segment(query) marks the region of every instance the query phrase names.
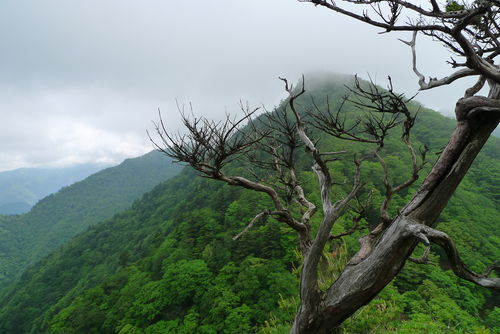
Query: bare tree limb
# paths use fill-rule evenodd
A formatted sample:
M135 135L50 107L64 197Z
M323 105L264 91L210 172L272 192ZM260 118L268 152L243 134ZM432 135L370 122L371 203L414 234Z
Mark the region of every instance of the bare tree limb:
M491 273L493 269L497 268L499 264L495 264L489 267L484 274L478 274L472 271L465 266L460 257L457 249L452 239L445 233L422 224L411 224L406 227L409 235L416 237L421 240L427 245L431 242L438 244L444 249L450 262L451 267L454 273L459 277L474 283L483 287L490 288L496 290L500 290L500 278L488 278L487 276Z
M476 83L465 91L464 97L469 97L473 96L479 92L483 87L486 81L486 79L485 77L481 75L478 79Z
M481 276L486 277L487 277L495 270L500 270L500 261L496 261L494 264L493 262L490 266L489 265Z
M340 14L345 15L373 26L385 29L387 31L438 31L449 32L448 28L437 24L419 25L396 25L395 22L391 23L387 23L383 19L382 22L371 19L366 13L362 14L357 14L353 12L336 5L334 1L330 2L326 0L297 0L300 2L307 2L327 8ZM405 4L407 8L413 9L417 11L422 11L416 6L414 6L409 3L401 1L397 1L397 3ZM373 3L376 1L345 1L347 2L359 4L366 4ZM449 16L457 15L461 15L459 14L452 14Z
M250 230L257 221L266 217L272 214L271 211L267 210L256 215L244 229L245 230L243 230L232 238L233 240L237 240L246 233Z
M428 256L429 256L430 251L431 247L429 246L427 246L424 251L423 255L419 258L416 258L410 257L408 260L414 263L419 264L428 264L429 262Z
M359 230L367 227L358 224L366 215L372 200L373 192L374 191L370 190L368 197L363 204L358 197L355 197L358 207L351 207L351 210L357 214L352 217L352 224L350 228L346 231L342 233L335 235L330 235L329 240L338 239L350 235Z
M420 72L417 67L416 44L417 31L414 30L412 40L408 42L400 39L404 43L411 47L412 53L412 62L413 70L419 79L420 90L426 90L445 85L448 85L459 79L469 76L475 75L479 74L475 70L471 69L464 69L457 71L450 75L440 79L434 78L429 78L429 82L426 82L425 76Z
M302 78L301 87L297 94L293 92L293 86L290 86L285 78L280 78L285 84L285 89L289 94L289 105L295 118L297 126L297 132L302 141L315 162L313 169L320 181L322 203L323 205L323 212L326 213L332 207L330 196L331 184L332 184L330 172L326 164L316 146L306 133L304 124L299 113L296 108L295 103L296 99L305 93L304 84L304 75Z
M315 279L316 261L322 232L334 219L324 219L317 236L304 260L301 278L301 304L290 333L321 333L333 331L349 316L372 299L395 277L415 248L417 238L426 244L437 243L445 248L457 275L481 285L498 289L500 279L486 277L497 265L492 265L483 276L472 272L462 264L451 239L428 226L433 225L488 137L500 120L498 101L500 94L500 68L495 62L500 54L499 45L500 0L462 1L462 8L440 8L441 3L434 0L415 2L399 0L299 0L329 9L335 12L388 31L414 31L413 40L405 43L412 48L412 64L421 90L447 85L469 76L483 76L464 95L456 104L457 127L435 165L415 195L394 219L386 219L367 235L360 239L360 250L325 294L320 294L311 279ZM462 59L449 63L452 67L461 69L441 78L427 78L417 69L416 46L416 36L418 32L439 42ZM364 124L360 121L348 126L342 118L329 110L309 123L337 138L376 144L383 142L384 132L376 132L382 121L373 117L363 131L359 131ZM416 180L417 172L412 173L409 179L394 187L389 180L387 167L380 153L379 160L385 173L386 201L381 210L386 213L392 191L406 188ZM421 167L414 149L407 136L406 144L412 160L413 171L418 171ZM485 79L490 86L488 97L475 96L484 84ZM407 231L407 225L416 226L418 221L424 227L411 233ZM427 247L422 258L415 261L424 263L429 252ZM369 103L352 102L361 108ZM407 14L405 22L400 21Z
M491 62L498 54L500 28L498 23L500 14L498 1L480 1L464 4L463 9L451 11L440 9L436 1L428 1L428 9L412 2L400 0L343 0L337 2L325 0L298 0L302 2L309 2L376 27L383 28L386 32L395 31L411 31L414 35L412 42L404 42L412 47L414 70L418 77L421 90L446 85L458 79L468 76L480 74L500 84L500 70ZM466 59L464 63L467 68L451 74L440 79L431 78L426 82L425 77L417 70L416 65L415 37L418 31L441 42L454 53ZM341 5L343 2L359 6L362 10L358 11ZM404 8L407 18L403 24L399 24ZM379 17L373 20L372 16Z
M315 204L309 201L306 197L303 189L299 184L297 178L296 173L294 169L293 168L290 172L298 199L298 201L301 205L307 209L303 214L301 220L302 224L309 226L309 222L311 218L315 213L317 209Z

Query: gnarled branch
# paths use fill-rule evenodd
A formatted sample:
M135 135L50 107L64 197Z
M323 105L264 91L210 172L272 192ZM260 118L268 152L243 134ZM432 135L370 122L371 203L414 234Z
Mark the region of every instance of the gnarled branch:
M427 245L431 242L438 244L444 249L450 262L450 265L454 273L459 277L474 283L483 287L489 288L500 291L500 278L488 278L488 276L492 271L494 269L498 268L498 262L487 268L484 274L478 274L467 268L460 258L458 251L452 239L445 233L422 224L411 224L407 226L408 234L421 240Z
M448 85L459 79L469 76L478 75L477 71L469 68L459 70L445 77L439 79L435 78L431 78L426 82L425 76L418 70L417 66L416 43L417 31L413 31L413 36L411 41L399 40L411 47L412 55L412 67L414 72L417 76L419 80L418 82L419 84L420 90L426 90L434 88L441 86Z
M419 258L416 258L410 257L408 260L414 263L419 264L428 264L429 262L429 260L428 255L429 257L431 247L429 246L427 246L424 251L423 255Z

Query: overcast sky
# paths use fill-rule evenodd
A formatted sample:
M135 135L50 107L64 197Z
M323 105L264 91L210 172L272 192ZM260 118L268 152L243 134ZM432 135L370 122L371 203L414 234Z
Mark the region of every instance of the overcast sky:
M378 30L321 8L291 0L43 0L0 0L0 171L23 167L46 166L62 166L87 162L117 163L126 158L140 155L153 149L146 135L146 129L152 130L152 120L157 120L157 108L161 109L169 129L176 130L180 124L175 101L194 104L195 113L218 118L226 111L237 112L239 99L271 108L284 98L283 87L276 77L285 76L295 82L302 73L318 70L374 76L381 85L387 75L391 75L396 86L410 95L417 91L417 80L411 69L411 52L397 37L410 38L406 35L378 34ZM419 44L419 68L427 75L437 76L447 73L446 52L438 45L420 39ZM461 85L421 93L417 99L429 107L450 110L462 92Z

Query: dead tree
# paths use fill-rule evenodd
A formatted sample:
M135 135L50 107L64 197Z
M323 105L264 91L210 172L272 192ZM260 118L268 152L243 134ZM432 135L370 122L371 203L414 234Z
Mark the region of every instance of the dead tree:
M188 131L186 135L173 135L166 131L161 117L156 129L162 141L156 147L171 157L188 163L207 177L266 194L273 206L257 214L242 233L263 217L270 216L294 229L297 233L304 258L300 278L300 305L290 333L330 333L357 310L375 297L399 272L418 244L437 244L445 249L455 275L484 287L500 290L500 279L488 277L495 265L488 268L484 274L475 273L465 267L450 236L434 228L436 220L465 175L471 164L500 120L500 67L494 63L500 53L499 24L500 1L484 0L441 8L437 1L431 0L420 5L400 0L346 0L342 1L298 0L311 3L388 31L407 31L412 33L412 40L403 42L411 47L414 71L423 90L450 84L464 77L477 77L477 83L465 91L455 108L457 126L447 145L413 197L395 216L390 216L389 208L393 195L416 182L425 160L425 150L418 155L410 140L410 132L415 120L407 106L408 99L394 92L391 82L387 90L382 90L373 85L365 86L357 82L349 100L369 113L354 123L346 121L339 110L320 109L301 112L296 101L305 93L303 80L295 89L283 78L288 94L287 107L254 119L255 109L244 108L245 116L240 119L227 118L219 123L200 118L182 116ZM331 175L329 164L345 152L322 152L307 130L313 127L342 140L363 142L372 147L369 156L379 161L382 168L385 199L380 208L380 223L359 240L360 248L333 284L323 292L318 286L318 266L328 239L342 237L331 234L333 226L353 201L362 203L360 211L362 215L364 205L358 196L363 185L360 175L363 157L354 159L355 171L350 189L342 198L332 201L331 190L336 184ZM452 59L448 64L456 71L443 78L427 78L417 70L416 39L419 33L439 41L461 60ZM391 183L387 166L381 154L385 139L397 127L401 127L401 138L412 161L412 171L408 180L395 186ZM318 179L321 202L321 224L312 236L311 219L320 209L307 198L296 169L297 150L303 148L310 156ZM257 166L274 170L274 180L227 175L223 167L229 162L243 157ZM359 229L360 217L355 217L349 233ZM487 97L477 95L486 83L490 86ZM425 259L415 259L419 263L425 263ZM243 122L250 125L242 129Z
M398 216L384 222L366 236L360 239L361 248L337 280L328 290L319 304L310 310L302 306L297 315L292 329L292 333L318 333L329 332L360 307L368 302L387 284L394 278L419 242L429 245L432 241L444 248L452 264L452 270L460 277L487 288L500 289L500 279L487 277L491 270L482 275L473 272L466 268L460 259L453 242L446 234L433 228L436 220L466 173L473 161L500 120L500 68L495 62L500 52L500 1L480 0L459 5L449 1L447 8L441 8L437 1L431 0L418 3L398 0L348 0L342 1L302 0L380 28L386 32L397 31L412 31L412 40L404 43L411 47L413 70L418 77L421 90L447 85L462 78L472 76L477 77L477 82L464 92L464 97L457 101L455 109L457 126L441 155L410 202L401 210ZM449 63L454 72L443 78L427 78L417 70L416 49L416 39L419 34L431 37L440 42L461 60L452 59ZM489 87L488 96L476 96L487 81Z

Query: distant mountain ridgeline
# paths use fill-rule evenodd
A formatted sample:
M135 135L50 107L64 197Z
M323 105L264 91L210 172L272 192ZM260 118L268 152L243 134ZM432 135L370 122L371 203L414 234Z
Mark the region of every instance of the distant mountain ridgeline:
M126 209L136 200L159 183L177 174L180 170L181 166L177 164L172 164L170 160L158 152L154 151L138 158L128 159L118 166L105 169L42 199L27 214L16 216L0 216L0 291L5 288L7 284L19 276L26 267L49 253L78 233L103 220L110 218L115 214ZM30 175L32 171L24 171Z
M28 212L40 199L61 189L62 187L67 186L83 179L109 166L94 164L85 164L76 166L60 168L23 168L4 172L0 172L0 214L20 214Z
M297 306L298 282L297 269L300 265L296 236L289 228L272 219L258 222L238 240L232 240L257 213L269 207L265 196L199 177L187 167L179 175L156 187L130 208L110 219L92 226L28 269L0 300L0 333L94 333L145 334L168 333L250 333L275 334L288 333ZM496 333L500 311L491 292L459 279L449 271L441 249L432 248L429 265L406 264L400 275L373 301L343 324L344 333ZM438 227L454 238L467 265L479 272L500 256L499 200L500 139L491 138L439 220ZM418 146L428 144L432 160L437 157L454 127L454 121L430 110L421 109L411 140ZM358 247L357 239L367 231L360 231L342 239L331 241L319 277L325 281L335 279L339 268ZM306 78L306 87L319 106L323 106L325 93L335 102L345 93L346 77L324 76L320 79ZM383 153L389 163L390 175L400 181L409 175L407 151L396 135L388 140ZM363 176L367 189L373 189L374 212L367 217L367 224L375 224L376 211L383 198L382 170L376 161L365 161L363 165ZM310 198L319 205L317 196L312 195L318 186L309 161L304 153L300 153L302 168L297 171ZM348 189L353 168L351 156L331 164L335 180L347 180L345 188L337 188L340 193ZM315 133L323 147L336 151L346 149L354 153L362 148L361 144L343 142ZM412 196L417 184L406 192L394 196L395 210ZM351 223L348 214L337 223L333 232L338 234L350 229ZM227 167L230 174L246 174L246 168L237 162ZM309 98L299 101L304 108L311 107ZM352 106L346 105L347 112L354 112ZM319 215L313 218L313 226L320 219Z

